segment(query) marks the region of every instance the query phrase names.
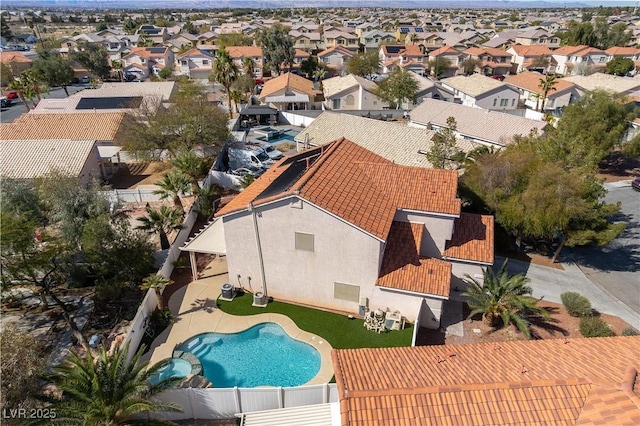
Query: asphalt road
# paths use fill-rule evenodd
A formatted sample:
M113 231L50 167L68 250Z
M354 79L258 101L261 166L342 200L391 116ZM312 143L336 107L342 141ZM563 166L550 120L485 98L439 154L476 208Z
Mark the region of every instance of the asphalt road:
M0 123L11 123L24 113L27 112L23 103L19 99L15 99L12 106L0 108ZM42 98L47 98L62 99L68 97L62 88L52 88L49 93L45 94ZM78 85L79 86L72 86L66 87L70 95L84 89L86 87Z

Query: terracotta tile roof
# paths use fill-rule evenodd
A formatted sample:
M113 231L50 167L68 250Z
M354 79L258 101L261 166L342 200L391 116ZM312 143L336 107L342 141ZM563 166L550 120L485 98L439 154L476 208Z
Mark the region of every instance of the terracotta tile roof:
M479 47L472 47L465 50L464 53L478 56L481 55L488 54L492 56L505 57L511 57L511 54L503 50L495 48L489 47L477 48Z
M514 45L510 47L517 55L522 56L529 56L527 57L536 56L543 56L547 55L549 56L553 53L547 46L537 45Z
M296 48L295 51L294 57L297 58L306 58L310 57L310 53L307 52L303 50L299 49Z
M467 213L461 213L460 217L455 220L454 225L454 232L451 240L447 241L443 254L443 258L452 259L468 260L490 264L494 264L494 217L492 216Z
M258 46L228 46L224 49L228 52L232 59L237 59L247 57L262 57L262 48Z
M407 45L405 49L401 50L399 53L400 55L413 56L425 56L418 45L412 45Z
M262 99L272 94L288 87L297 91L307 94L312 97L315 96L315 92L313 82L305 78L292 73L286 73L265 82L259 97Z
M456 216L460 215L460 200L456 198L457 184L457 172L453 171L410 167L396 165L348 140L342 138L332 143L315 149L321 155L288 189L272 196L256 199L269 185L292 165L295 159L304 157L305 153L283 159L278 162L233 200L218 212L217 216L245 210L250 201L257 205L296 194L301 198L322 208L382 240L387 238L396 210L401 208Z
M436 57L442 55L453 54L458 55L462 55L462 52L450 46L443 46L429 53L429 57Z
M170 48L166 47L163 52L156 53L149 50L151 48L143 47L135 47L131 49L130 53L125 56L124 59L136 56L147 58L163 58L167 53Z
M609 55L616 56L628 56L640 54L640 49L638 49L634 47L622 47L614 46L604 51Z
M505 83L534 93L538 93L542 94L542 91L539 86L541 78L544 81L545 76L534 72L526 71L519 74L507 76L504 81ZM547 98L552 98L564 92L564 91L576 87L573 83L563 79L556 79L555 90L548 91Z
M24 114L12 124L0 124L0 139L7 140L56 139L114 141L124 117L123 112L112 113L88 112L86 113L54 114Z
M603 51L595 48L584 45L572 46L566 45L554 50L552 53L553 55L574 56L580 56L592 53L604 53Z
M639 380L640 358L640 336L628 337L561 339L442 346L339 350L331 352L341 405L342 422L344 426L442 424L505 425L557 424L582 425L609 424L640 424L640 396L632 391Z
M448 262L430 258L424 258L419 255L419 250L425 228L423 224L394 221L391 226L386 242L386 246L378 280L375 285L379 286L425 294L435 295L445 297L449 297L452 264Z
M23 54L19 52L0 52L0 63L6 64L11 62L26 63L31 63L34 61Z
M345 56L353 57L354 53L348 49L338 45L339 46L334 46L324 50L317 54L317 58L321 58L325 56L334 52L337 52Z

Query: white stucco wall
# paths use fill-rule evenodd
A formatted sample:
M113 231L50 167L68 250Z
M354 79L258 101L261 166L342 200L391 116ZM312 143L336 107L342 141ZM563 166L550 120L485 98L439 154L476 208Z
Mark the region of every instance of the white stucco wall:
M420 251L420 255L438 258L440 258L445 248L446 241L450 240L453 234L454 217L450 217L438 216L413 212L406 212L399 209L394 216L394 220L403 222L420 223L424 223L426 228L423 236Z
M452 296L456 293L460 293L466 290L467 286L464 280L467 274L480 283L482 283L482 268L487 266L478 264L466 263L455 261L451 261L452 265L452 275L451 282Z
M409 294L380 287L376 287L369 298L369 309L374 310L379 309L392 312L398 310L407 321L415 323L419 309L423 304L428 308L427 312L423 311L422 317L420 319L420 325L430 328L438 328L440 324L441 313L443 300L437 299L433 299Z
M499 90L489 93L475 99L475 106L485 109L492 110L508 110L517 109L518 105L518 101L520 96L519 91L505 86ZM505 99L507 100L507 106L501 106L501 100ZM494 100L496 104L494 107Z

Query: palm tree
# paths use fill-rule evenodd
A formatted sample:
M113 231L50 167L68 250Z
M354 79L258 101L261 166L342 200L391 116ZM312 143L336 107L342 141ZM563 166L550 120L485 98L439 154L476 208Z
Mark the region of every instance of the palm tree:
M244 93L243 93L239 90L231 90L230 95L232 100L234 101L236 113L239 113L239 109L238 104L242 102L244 98Z
M189 190L190 182L190 177L178 170L174 170L163 175L163 179L155 183L160 188L153 191L154 194L159 195L164 199L167 198L172 198L175 207L180 209L184 214L184 207L180 198L180 193L184 193Z
M412 33L410 36L410 40L413 46L414 45L415 45L419 38L417 34L418 33Z
M192 193L196 194L200 189L199 180L207 176L210 167L210 163L206 158L198 156L197 154L189 150L185 150L178 153L173 161L173 166L191 179Z
M556 90L555 85L557 84L556 75L552 74L553 75L548 75L544 78L540 78L538 87L542 90L542 98L541 111L544 111L544 107L547 99L548 91Z
M483 314L483 321L496 328L502 322L503 327L513 323L527 338L531 338L530 324L527 318L535 314L547 319L549 315L545 309L537 306L538 299L531 296L532 288L526 285L529 279L521 273L510 277L507 270L507 263L506 259L496 276L491 267L483 268L483 285L467 274L464 281L469 284L469 288L461 294L469 298L468 305L472 310L469 317L479 314Z
M226 50L219 50L214 59L212 71L209 78L223 86L228 94L229 118L232 118L231 98L230 87L237 78L239 73L229 54Z
M143 279L140 289L144 291L152 289L154 290L157 298L157 306L159 310L163 310L164 308L163 300L162 295L164 288L169 285L173 284L173 281L159 274L152 274L147 277Z
M327 72L325 67L320 65L313 71L312 76L315 80L319 82L319 89L323 91L323 86L322 81L325 76L326 76Z
M221 187L214 183L214 184L204 187L198 190L197 197L196 211L202 216L208 218L214 213L214 204L215 200L219 197Z
M144 230L151 234L158 234L160 239L161 249L164 250L170 247L168 236L169 233L175 230L179 230L183 228L182 222L183 212L176 208L163 205L157 209L153 209L149 206L146 207L147 216L140 217L139 221L143 223L135 228L138 229Z
M173 424L164 420L140 420L139 416L144 413L163 412L183 412L178 404L159 401L156 397L161 392L178 384L183 379L174 377L157 380L159 370L168 364L170 360L164 360L149 367L147 362L139 362L144 350L143 346L128 362L129 342L123 347L119 347L112 353L108 353L104 347L100 348L95 360L91 353L81 356L72 351L65 363L55 368L51 378L56 387L61 391L61 395L49 398L55 408L57 417L55 421L67 424L90 425L125 425L137 423L142 421L146 424Z
M250 57L245 57L242 61L242 67L245 74L250 76L253 77L253 73L255 68L255 61Z

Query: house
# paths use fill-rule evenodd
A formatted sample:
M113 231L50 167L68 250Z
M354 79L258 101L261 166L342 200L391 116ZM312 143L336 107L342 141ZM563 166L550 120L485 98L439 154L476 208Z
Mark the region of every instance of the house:
M206 32L201 34L197 36L196 35L197 41L197 45L215 45L215 42L219 35L218 33L212 31L208 31Z
M438 32L429 32L424 34L424 37L419 41L419 45L422 47L425 52L431 52L440 48L444 46L445 41L446 37L441 36Z
M380 110L387 104L373 93L377 89L377 85L373 82L358 76L350 74L345 76L338 76L323 80L323 91L325 99L324 106L326 109L337 110Z
M396 40L403 42L407 39L411 40L414 33L415 34L422 34L426 32L423 27L411 25L409 22L407 25L400 25L396 27L394 34Z
M310 109L314 102L315 96L314 86L313 82L295 74L288 72L265 82L259 98L262 102L281 111L286 110L305 110Z
M206 80L208 77L212 70L212 65L214 56L209 52L200 50L196 48L193 48L182 54L177 57L176 60L175 74L180 75L185 75L191 78Z
M168 45L161 47L136 47L131 49L130 53L123 57L122 63L125 76L127 73L135 75L141 80L147 78L151 73L156 74L162 69L166 67L170 69L174 67L174 53Z
M620 47L614 46L604 51L608 55L607 62L608 62L616 58L624 58L632 60L637 68L640 66L640 49L633 47Z
M517 109L520 92L498 80L479 74L474 74L469 76L456 76L443 79L439 82L444 88L454 93L455 97L462 105L491 110Z
M2 82L2 86L6 86L9 82L12 76L18 77L23 72L31 67L34 61L23 54L19 52L10 51L0 52L0 63L5 66L10 70L10 75L4 72L0 75Z
M181 51L185 48L190 47L195 47L198 41L198 37L186 32L176 35L172 36L170 40L169 38L168 44L172 46L175 54Z
M509 53L499 49L484 47L471 47L463 52L468 56L466 57L480 61L476 68L484 75L488 76L499 75L504 75L509 73L511 69L511 63L512 55Z
M355 53L359 50L359 39L357 35L350 33L342 31L334 30L328 30L330 31L325 31L323 35L325 48L340 46L345 48Z
M139 40L139 36L135 35L128 35L109 35L104 38L101 44L105 47L109 55L110 61L120 61L123 55L130 51L130 49L136 46Z
M556 64L551 51L547 46L541 45L513 45L506 52L512 55L512 68L513 74L519 73L525 71L535 71L545 73L555 73Z
M434 345L417 347L333 350L332 357L338 391L341 422L342 426L396 425L486 425L490 424L513 425L635 425L640 424L640 406L637 399L640 380L636 372L640 369L637 353L640 347L640 336L619 337L535 340L459 345Z
M408 45L403 49L399 50L397 57L388 61L383 64L383 73L390 73L398 66L421 75L426 75L426 70L428 67L427 55L423 54L419 46L415 45Z
M379 50L379 54L380 62L382 65L382 73L389 73L388 66L392 66L400 56L400 52L405 50L406 46L404 45L382 45Z
M318 53L317 56L318 61L324 63L329 71L333 74L341 75L346 69L346 64L350 58L355 54L352 51L341 46L335 46Z
M440 85L436 84L434 80L416 73L411 72L410 75L417 84L417 90L413 101L408 105L400 106L407 110L411 110L414 106L419 104L426 98L431 98L453 102L454 94L446 90Z
M461 65L465 58L465 56L461 51L449 46L445 46L430 52L428 56L432 75L438 78L445 78L454 76L458 74ZM444 63L448 65L445 67L434 66L438 63Z
M575 46L566 45L559 48L552 52L552 58L557 62L556 73L564 75L586 75L598 71L604 71L608 58L608 54L599 49L583 45Z
M409 127L402 123L385 121L373 118L377 116L375 112L368 112L362 116L330 111L324 111L310 124L294 137L298 151L328 144L341 137L345 138L395 164L414 167L434 168L424 153L430 151L433 145L432 141L435 131ZM460 138L455 147L466 154L479 145Z
M139 29L134 33L144 39L151 40L154 45L162 45L166 43L169 39L170 35L166 27L161 27L153 25L148 24L144 24L139 27Z
M535 28L519 32L518 32L515 39L515 43L522 45L532 46L536 45L541 46L545 46L551 50L558 48L561 41L559 37L541 28Z
M374 30L363 33L360 36L360 44L362 45L365 52L376 51L379 49L381 44L386 43L393 43L396 41L395 37L392 33L383 31L378 29L374 29Z
M599 73L595 73L587 76L575 75L565 77L561 80L569 81L586 91L604 90L612 93L619 94L632 98L640 97L640 79L633 77L622 77L609 74Z
M501 148L513 142L515 135L521 135L525 136L533 132L543 134L548 124L543 121L539 121L496 111L492 111L460 105L455 103L426 98L423 102L412 110L410 115L409 126L432 130L436 130L447 127L447 119L452 116L456 120L458 136L474 143L497 148Z
M278 299L356 314L365 308L399 310L406 319L413 322L420 319L420 325L433 328L439 327L443 301L448 299L451 289L465 273L478 274L482 266L493 264L493 217L462 213L460 199L456 198L457 171L401 166L393 163L342 137L330 144L307 150L279 161L216 214L223 222L229 274L235 285Z
M254 77L259 78L263 77L263 61L262 48L258 46L227 46L225 49L229 54L233 62L240 72L244 72L244 68L243 63L246 58L252 58L254 65L253 73Z
M293 40L294 46L295 48L310 51L319 49L322 44L322 35L318 32L302 32L295 30L290 30L289 35Z
M520 100L524 103L527 108L539 111L542 106L544 93L540 88L540 81L545 79L544 75L534 72L526 71L516 75L507 76L504 82L520 91ZM550 112L557 117L561 116L563 109L570 104L576 101L583 95L576 85L564 79L557 79L553 90L549 91L544 102L544 112Z

